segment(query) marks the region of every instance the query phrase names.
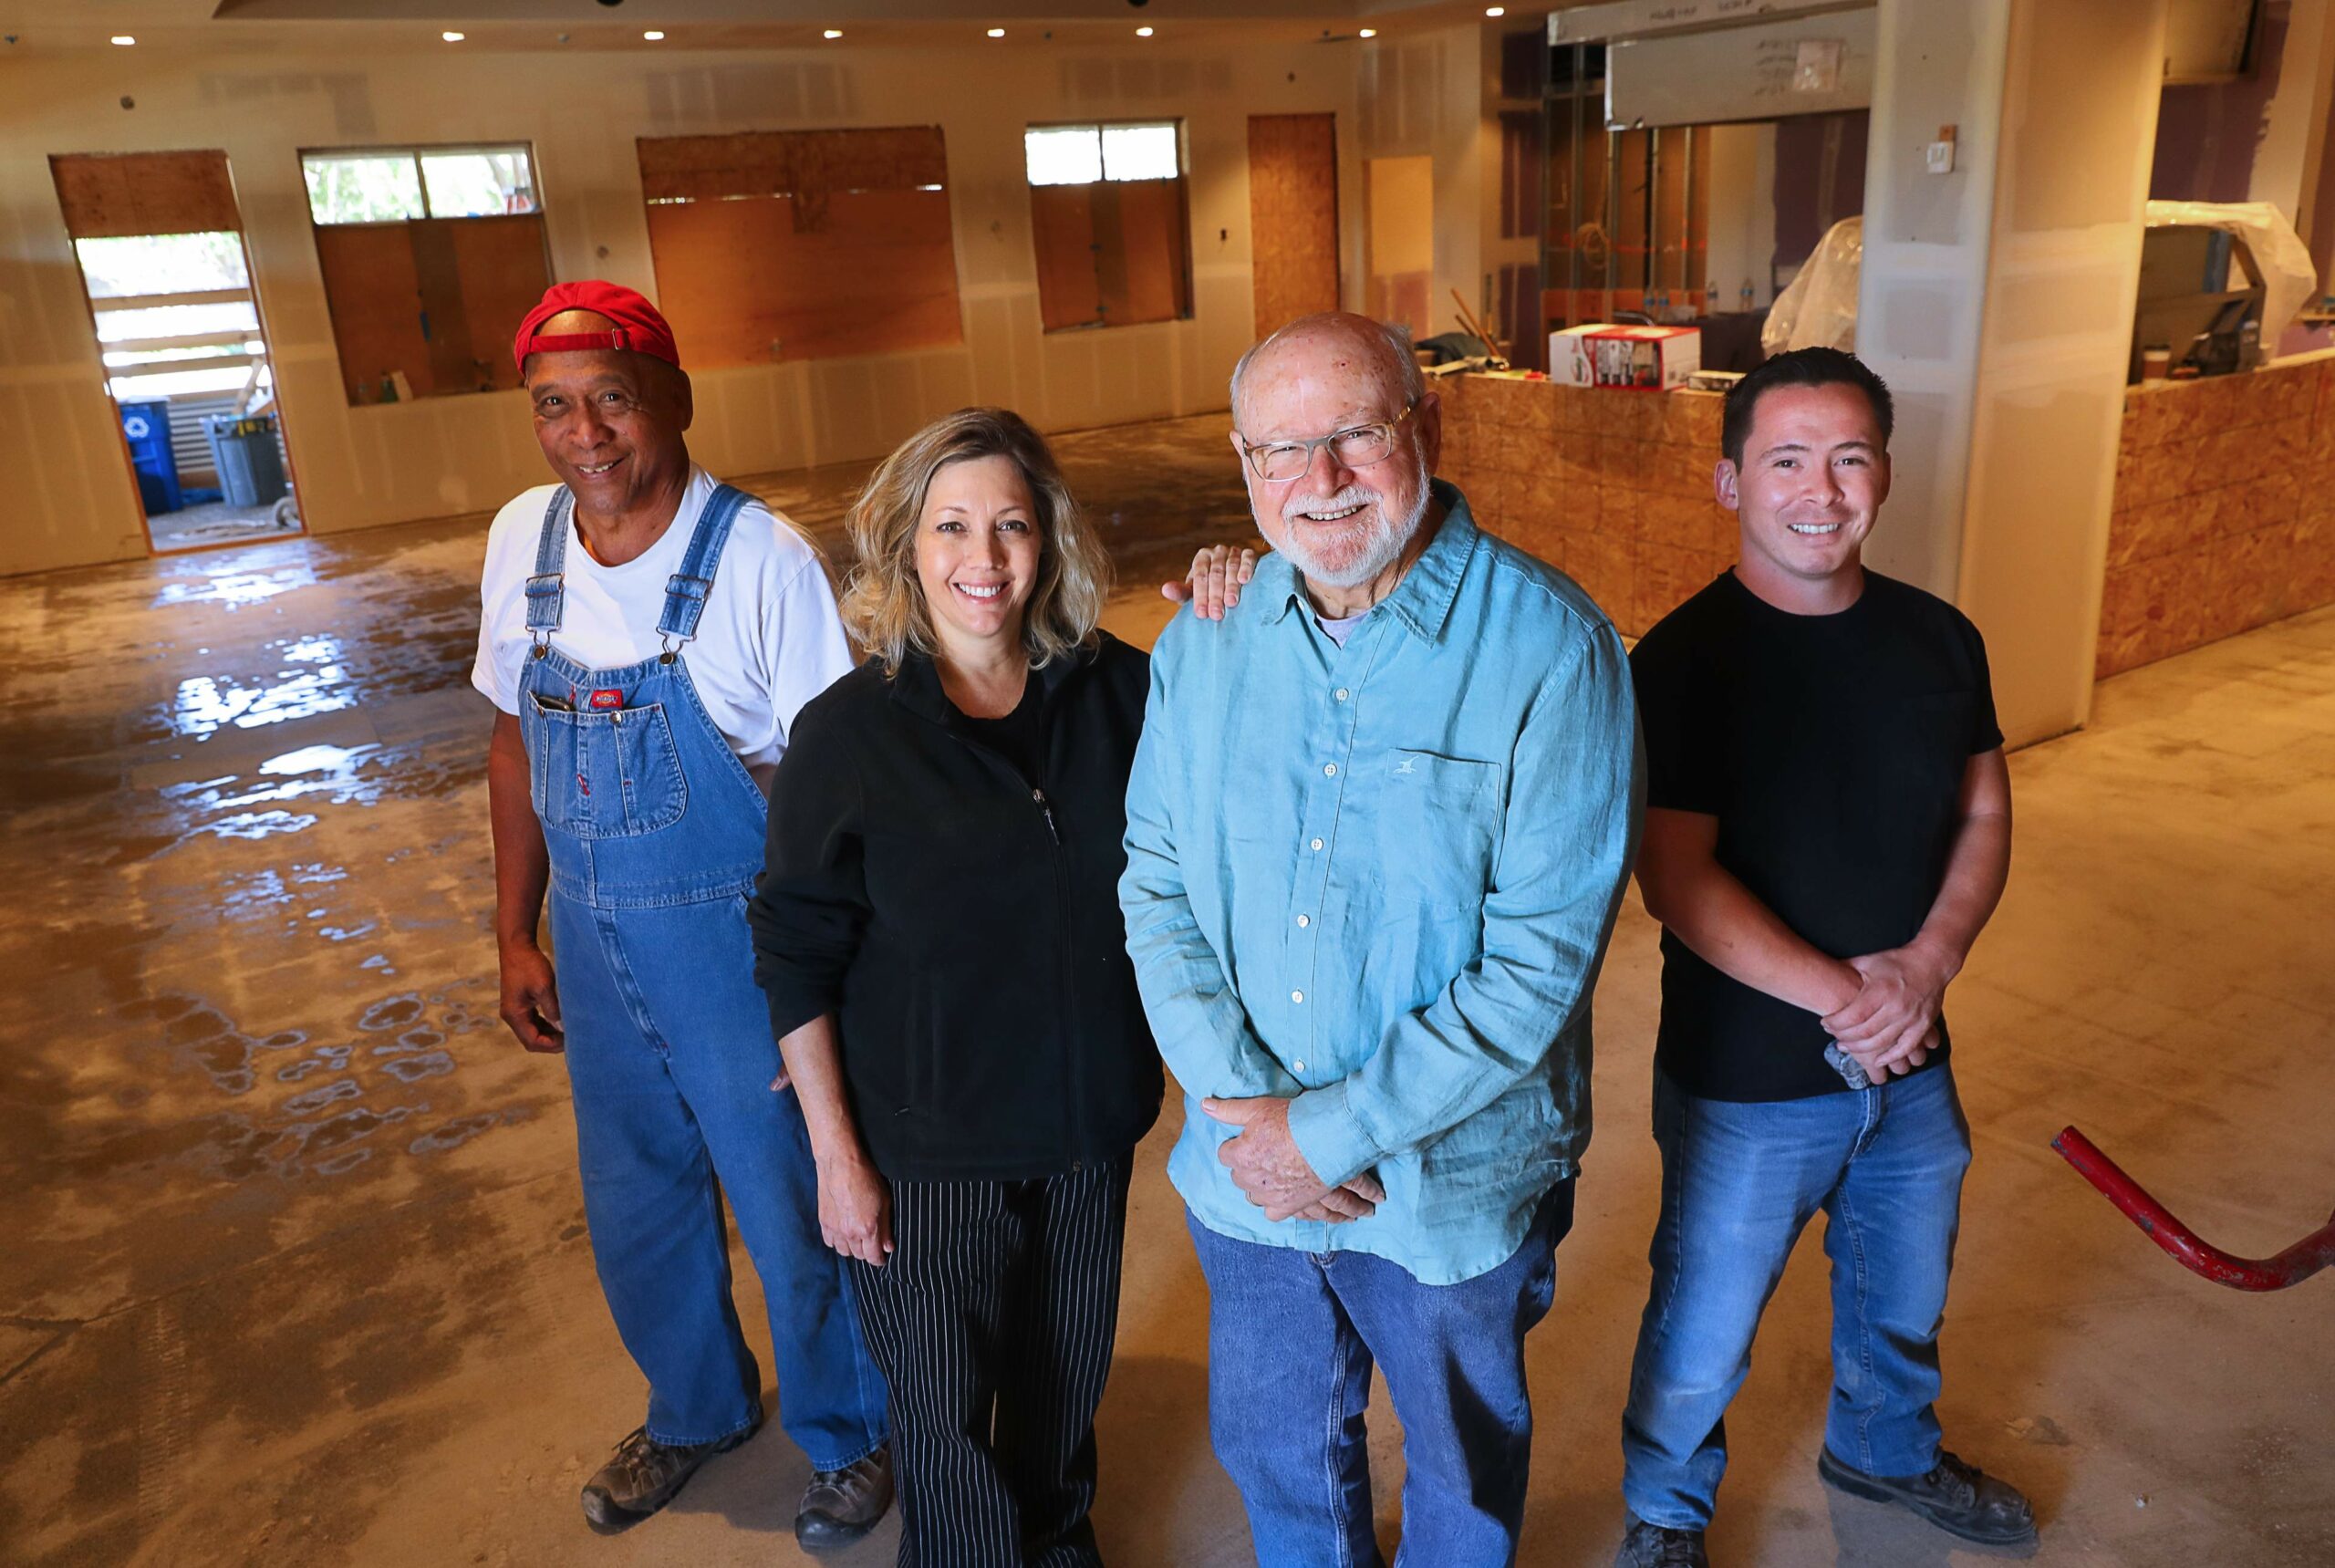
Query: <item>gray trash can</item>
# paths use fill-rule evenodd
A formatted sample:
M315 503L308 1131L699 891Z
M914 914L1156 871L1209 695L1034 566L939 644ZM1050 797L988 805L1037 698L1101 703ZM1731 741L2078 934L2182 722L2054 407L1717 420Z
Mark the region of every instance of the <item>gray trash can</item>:
M214 415L204 418L204 431L226 504L237 507L272 506L288 489L273 413L242 417Z

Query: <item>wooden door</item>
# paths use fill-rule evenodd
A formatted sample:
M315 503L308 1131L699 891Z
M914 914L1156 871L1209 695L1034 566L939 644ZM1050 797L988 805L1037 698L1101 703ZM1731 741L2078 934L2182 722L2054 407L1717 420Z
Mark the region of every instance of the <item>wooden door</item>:
M1255 329L1260 337L1300 316L1337 308L1340 303L1334 116L1324 114L1250 116L1249 140Z

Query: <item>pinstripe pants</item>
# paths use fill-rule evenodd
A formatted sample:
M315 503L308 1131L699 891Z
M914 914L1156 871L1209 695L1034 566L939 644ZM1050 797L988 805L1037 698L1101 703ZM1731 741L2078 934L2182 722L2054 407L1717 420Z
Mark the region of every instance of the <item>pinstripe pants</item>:
M888 1382L893 1457L903 1526L899 1560L902 1568L1098 1568L1102 1562L1087 1515L1095 1492L1096 1454L1093 1424L1111 1364L1116 1331L1131 1154L1057 1177L1026 1181L894 1182L892 1189L895 1251L881 1269L850 1262L865 1336Z

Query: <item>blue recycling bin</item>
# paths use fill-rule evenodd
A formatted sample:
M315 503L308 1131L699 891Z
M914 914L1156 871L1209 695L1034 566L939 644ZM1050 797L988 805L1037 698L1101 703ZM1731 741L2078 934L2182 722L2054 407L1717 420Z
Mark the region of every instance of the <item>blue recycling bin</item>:
M207 416L204 421L205 433L227 505L242 508L273 505L288 489L273 413L246 416Z
M123 431L137 472L142 505L149 515L177 511L185 504L172 447L168 401L125 402L118 406Z

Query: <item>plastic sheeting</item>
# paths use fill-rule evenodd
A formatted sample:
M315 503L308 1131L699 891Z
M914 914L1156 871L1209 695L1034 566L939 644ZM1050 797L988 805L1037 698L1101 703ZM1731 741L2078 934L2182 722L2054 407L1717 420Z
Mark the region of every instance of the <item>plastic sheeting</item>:
M1774 302L1761 332L1762 348L1769 357L1801 348L1821 346L1854 352L1862 245L1862 217L1851 217L1835 223Z
M2318 287L2317 271L2310 254L2283 213L2270 202L2226 203L2152 200L2145 203L2145 223L2150 226L2188 224L2226 230L2244 240L2262 275L2266 300L2259 340L2266 354L2274 354L2280 337L2309 302Z
M2194 224L2226 230L2244 239L2263 275L2266 299L2260 340L2268 353L2311 299L2319 283L2310 254L2283 213L2270 202L2218 203L2150 200L2144 206L2147 225ZM1809 346L1828 346L1853 352L1862 253L1862 218L1851 217L1836 223L1774 303L1762 331L1762 347L1769 356Z

